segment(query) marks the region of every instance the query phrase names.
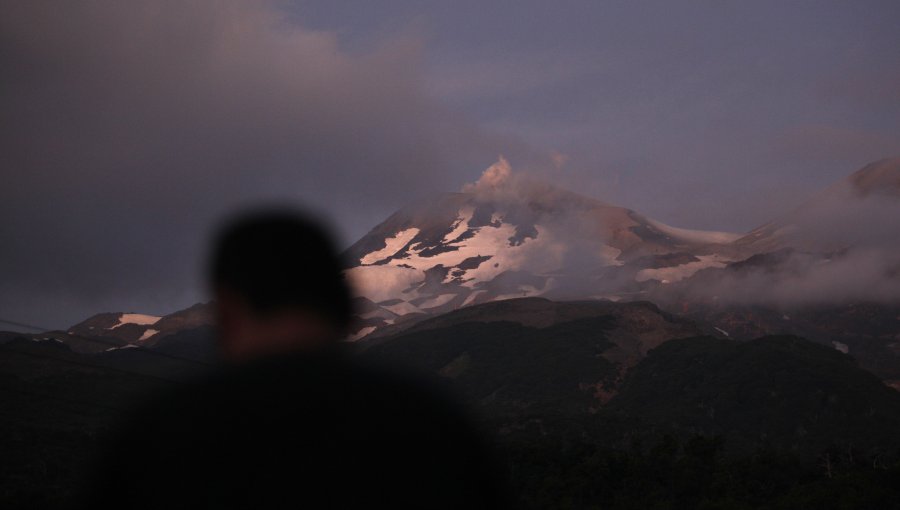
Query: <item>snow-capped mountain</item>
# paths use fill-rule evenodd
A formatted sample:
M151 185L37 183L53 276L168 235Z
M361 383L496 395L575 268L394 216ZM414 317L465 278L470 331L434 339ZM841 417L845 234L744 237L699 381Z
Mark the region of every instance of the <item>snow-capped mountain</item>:
M743 235L675 228L626 208L616 206L519 175L502 158L484 172L479 180L456 193L447 193L402 208L363 237L346 251L348 277L358 289L362 320L355 339L381 328L479 303L515 297L541 296L553 299L658 299L672 283L690 281L697 272L708 276L754 256L789 248L799 250L824 263L853 247L871 259L874 248L879 265L891 264L881 256L900 240L900 158L870 164L817 195L794 212ZM856 259L843 260L853 265Z
M78 351L96 352L108 350L116 347L133 345L151 347L167 336L187 330L212 325L212 307L208 304L196 304L188 308L163 316L158 316L136 313L101 313L71 327L60 338Z
M900 158L872 163L814 196L795 211L742 235L674 228L629 209L610 204L514 173L502 157L475 182L454 193L446 193L404 206L346 250L347 276L357 290L358 320L352 339L398 331L424 318L472 305L510 298L539 296L552 299L650 300L679 313L702 306L747 305L795 306L805 304L844 304L852 302L900 303ZM151 347L174 333L212 324L210 305L197 305L164 317L132 313L102 313L70 328L60 339L80 350L95 351L132 344ZM94 343L77 339L101 339Z
M646 287L680 280L703 268L720 267L743 257L731 244L741 235L727 233L689 230L672 227L626 208L615 206L513 173L507 161L502 158L484 172L480 179L457 193L448 193L405 207L381 223L346 251L350 266L346 272L362 296L364 326L357 335L362 336L379 327L424 314L440 313L468 305L513 297L540 296L555 298L599 298L618 299L642 293Z
M134 313L101 313L69 328L68 332L74 335L89 336L102 336L117 339L128 343L145 341L160 331L152 327L163 317Z

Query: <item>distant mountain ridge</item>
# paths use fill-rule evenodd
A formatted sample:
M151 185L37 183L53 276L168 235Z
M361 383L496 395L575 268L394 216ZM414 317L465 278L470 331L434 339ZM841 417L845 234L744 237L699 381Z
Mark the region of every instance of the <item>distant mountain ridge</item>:
M39 338L49 335L72 346L77 350L83 352L97 352L131 345L151 347L168 337L187 330L212 326L213 322L212 307L209 303L198 303L190 307L164 316L155 316L143 314L118 312L97 314L69 328L64 332L49 332L32 336Z
M358 314L351 340L393 335L447 314L481 304L525 297L539 297L553 300L648 301L704 324L706 333L747 339L769 334L797 334L858 356L864 366L900 387L900 172L900 158L869 164L800 205L797 210L744 235L674 228L629 209L613 205L514 173L508 162L501 158L476 182L455 193L446 193L402 207L346 250L347 276L360 290L355 302ZM181 332L212 325L212 306L199 304L160 318L131 313L102 313L63 331L30 335L35 339L54 338L84 353L131 346L154 347ZM818 242L831 235L832 243ZM865 248L854 252L855 243Z
M869 205L876 201L883 206L886 212L897 207L900 197L900 157L871 163L833 184L804 202L794 210L785 215L759 227L737 240L735 244L756 253L775 250L785 247L792 247L813 250L845 248L846 242L829 243L828 235L809 235L805 230L820 227L828 228L830 222L846 220L858 222L869 219L875 219L877 212L859 210L860 206ZM859 215L865 213L866 218L853 218L854 214ZM865 224L857 227L866 228Z

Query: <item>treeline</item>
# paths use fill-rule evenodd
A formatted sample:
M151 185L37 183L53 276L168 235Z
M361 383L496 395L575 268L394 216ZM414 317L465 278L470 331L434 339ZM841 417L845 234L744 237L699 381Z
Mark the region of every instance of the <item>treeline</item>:
M737 457L726 455L722 438L697 436L684 440L666 436L649 446L633 443L630 448L615 450L584 443L577 444L549 441L508 445L506 453L512 490L519 496L522 508L672 510L677 509L720 510L770 509L774 510L885 509L900 508L900 452L882 452L859 455L850 446L830 448L813 457L783 451L761 450L751 455Z

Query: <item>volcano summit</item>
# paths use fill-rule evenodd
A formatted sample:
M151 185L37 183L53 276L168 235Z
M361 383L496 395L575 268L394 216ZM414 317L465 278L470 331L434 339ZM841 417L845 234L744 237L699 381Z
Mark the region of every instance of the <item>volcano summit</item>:
M799 249L813 265L844 258L850 252L878 250L882 257L872 278L886 277L888 291L877 298L891 300L890 288L900 289L890 270L900 262L888 253L900 235L900 204L896 192L900 160L886 160L869 165L811 199L794 212L745 234L691 230L672 227L629 209L609 204L514 173L503 157L474 182L457 193L446 193L402 208L347 249L348 275L359 289L363 324L356 336L361 337L381 327L482 302L517 297L541 296L553 299L658 299L668 286L682 288L695 274L724 269L758 255Z

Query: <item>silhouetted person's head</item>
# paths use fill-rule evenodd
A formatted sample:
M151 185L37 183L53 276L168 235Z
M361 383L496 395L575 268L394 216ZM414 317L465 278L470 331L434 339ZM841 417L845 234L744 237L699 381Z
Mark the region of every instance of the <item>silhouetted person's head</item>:
M342 264L332 240L325 229L317 222L299 213L288 210L265 210L243 215L226 224L214 242L210 273L211 284L217 308L220 344L224 355L231 361L239 361L291 351L317 349L335 343L344 335L351 316L351 296L342 273Z

